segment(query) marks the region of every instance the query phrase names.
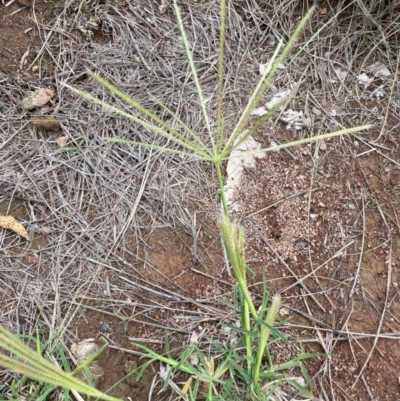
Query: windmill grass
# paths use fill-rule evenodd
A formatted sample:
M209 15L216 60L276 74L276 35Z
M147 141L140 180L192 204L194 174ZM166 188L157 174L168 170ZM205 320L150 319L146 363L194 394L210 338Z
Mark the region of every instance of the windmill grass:
M266 90L270 85L278 67L286 57L313 12L312 7L303 18L285 46L278 45L260 80L230 135L226 136L224 117L222 111L226 0L221 0L220 5L220 24L218 68L218 82L216 94L216 129L213 131L191 50L177 2L174 0L174 9L194 82L197 92L207 134L207 140L203 139L189 128L178 116L159 100L152 96L153 100L166 112L171 116L178 129L166 122L97 74L90 73L98 82L142 114L144 118L135 116L93 97L89 94L71 87L69 88L89 100L101 105L109 110L120 114L166 138L170 142L176 144L179 148L164 147L142 142L124 140L117 138L109 138L110 141L121 142L160 150L180 154L190 158L199 159L209 162L214 166L218 179L223 214L220 224L223 243L238 286L240 303L241 331L245 346L245 355L247 395L261 396L259 379L261 372L271 371L272 367L271 360L268 368L261 367L264 354L268 355L267 344L271 330L277 337L282 336L273 329L281 303L280 297L274 297L268 311L264 317L265 309L258 313L255 307L246 283L246 270L244 252L244 230L231 220L224 188L223 163L230 159L233 151L269 119L282 104L281 102L247 128L253 110L259 103ZM214 362L202 357L202 366L207 378L196 368L187 363L188 355L182 356L183 361L159 355L144 347L139 346L147 351L150 361L158 360L186 373L197 379L193 388L198 388L198 380L208 382L206 397L210 401L218 392L215 386L215 380L219 380L222 373L215 375ZM247 153L241 153L240 157L284 148L357 131L368 128L368 125L329 133ZM224 360L220 366L226 366L234 376L234 370L229 369L229 363ZM265 287L263 296L267 298L267 291ZM192 348L192 352L200 352L196 349Z
M165 356L156 353L141 345L149 359L143 369L156 360L171 366L165 382L167 386L173 370L182 371L189 376L182 389L177 389L181 396L194 401L201 391L200 383L206 383L205 397L208 401L224 395L224 399L233 399L238 393L247 397L266 399L282 381L288 382L305 396L311 396L308 390L279 371L300 366L308 386L310 383L301 360L313 356L305 353L286 364L273 366L268 350L268 341L271 333L277 338L286 339L274 328L281 301L276 295L268 308L269 296L265 279L261 309L257 311L246 283L246 269L244 253L244 234L242 229L231 220L224 188L223 163L230 159L234 150L268 120L283 103L278 104L248 128L252 110L256 107L271 84L277 70L300 34L311 15L312 9L304 17L285 46L280 43L231 133L226 136L224 116L222 112L226 0L220 2L220 24L218 67L218 81L216 99L216 130L213 129L196 70L191 48L185 32L183 21L177 4L174 0L174 9L201 106L207 137L203 139L180 119L178 115L156 98L151 99L173 118L174 125L168 123L95 73L90 73L97 81L143 115L138 117L68 85L72 91L157 133L178 146L177 148L115 138L108 138L112 141L161 150L208 162L214 166L218 179L222 207L221 234L228 258L236 279L242 327L234 329L242 336L244 347L239 343L228 349L210 340L215 351L220 357L207 356L195 345L175 359L170 353ZM33 379L70 389L95 397L107 400L117 400L101 393L73 377L73 373L65 373L22 344L6 330L1 328L0 345L20 359L1 353L0 364ZM279 145L240 155L240 157L275 150L358 131L369 128L363 125ZM273 388L265 392L261 385L268 380L276 381ZM189 358L196 353L201 363L195 366ZM268 363L263 362L265 355Z

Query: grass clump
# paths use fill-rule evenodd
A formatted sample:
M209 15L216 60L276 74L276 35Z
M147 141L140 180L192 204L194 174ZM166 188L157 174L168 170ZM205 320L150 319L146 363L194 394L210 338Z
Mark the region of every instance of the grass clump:
M108 401L117 401L117 399L107 395L97 390L91 386L75 378L75 375L82 370L89 372L87 368L92 361L106 348L107 342L95 353L82 363L75 370L71 371L65 352L61 344L57 343L55 347L50 351L46 350L48 346L52 341L56 341L57 333L42 344L38 331L35 339L28 337L28 340L33 340L36 346L36 351L34 351L13 335L4 328L0 326L0 347L7 351L6 354L3 350L0 354L0 365L23 376L18 380L13 380L11 384L10 398L3 398L4 400L15 399L20 399L25 390L28 379L35 380L35 385L29 387L29 395L30 399L41 400L47 400L47 397L58 388L64 389L62 396L64 400L68 401L72 399L70 392L74 393L83 394ZM50 361L55 359L60 360L62 368Z

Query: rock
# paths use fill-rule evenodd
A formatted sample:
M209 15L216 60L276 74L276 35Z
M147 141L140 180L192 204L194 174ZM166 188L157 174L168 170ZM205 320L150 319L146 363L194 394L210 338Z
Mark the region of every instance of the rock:
M124 365L124 374L129 377L125 378L126 383L132 386L136 384L136 379L138 368L137 362L133 360L127 360Z
M35 117L31 119L31 124L38 129L42 131L54 131L60 128L60 124L58 120L55 117L51 116L48 116L44 117L40 117L42 118Z
M110 333L112 330L110 324L107 322L101 321L100 324L100 332L105 333Z
M319 148L321 151L326 151L327 149L327 145L325 141L321 141Z
M56 139L56 141L57 145L61 148L65 147L67 144L68 140L68 136L63 136Z
M311 124L311 119L308 117L306 117L302 119L302 127L304 128L308 128L310 127L312 123Z
M78 343L71 345L71 351L77 361L78 365L82 363L92 355L98 351L100 347L93 341L95 340L91 338L89 339L83 340ZM104 375L104 372L96 360L95 360L90 363L89 368L95 387L97 387ZM81 371L75 376L86 383L88 382L86 375L84 371Z
M43 106L54 96L54 91L50 89L42 88L41 88L36 91L32 93L21 101L21 107L26 110L29 110Z

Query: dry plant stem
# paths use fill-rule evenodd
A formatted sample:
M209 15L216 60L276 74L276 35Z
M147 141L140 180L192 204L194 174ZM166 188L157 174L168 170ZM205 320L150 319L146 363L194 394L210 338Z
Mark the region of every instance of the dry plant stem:
M219 183L220 191L221 202L222 204L224 216L225 218L230 219L230 217L227 204L226 196L224 188L224 180L222 174L221 165L218 161L215 165L216 170Z
M141 199L146 185L148 180L149 174L154 166L155 160L150 167L150 162L152 159L152 151L150 151L143 178L138 194L136 198L129 217L123 228L118 235L113 245L110 249L105 259L106 261L114 250L121 238L126 232L136 213L138 205ZM154 157L158 156L156 154Z
M394 92L398 82L399 69L400 59L400 52L399 50L397 57L396 70L395 68L394 78L390 89L390 93L389 97L385 111L384 121L383 121L379 135L376 141L378 141L384 133L387 122L389 115L390 105L392 102Z
M306 274L306 275L299 279L284 290L286 291L291 288L299 284L312 275L327 264L332 260L339 256L343 251L351 245L354 244L355 240L352 240L338 250L334 255L324 262L317 267L311 272Z
M246 218L248 218L252 217L273 207L285 201L304 194L309 192L313 192L318 191L323 189L325 187L321 187L317 188L313 188L309 190L305 190L299 191L291 195L282 198L265 207L247 215Z
M354 277L354 281L351 289L349 295L349 299L351 299L354 294L355 290L355 288L359 279L359 277L361 266L362 260L364 253L364 249L366 230L365 207L366 209L365 200L365 195L363 191L361 195L362 203L362 210L363 222L362 237L360 253L358 265L357 270Z
M378 205L381 216L386 226L388 232L388 236L390 240L390 246L388 258L388 266L387 279L385 299L379 322L378 328L374 340L373 345L363 365L352 386L353 389L357 382L359 380L368 364L369 360L370 360L378 342L383 323L386 313L389 298L390 288L392 277L392 240L390 227L388 225L385 217L381 209Z
M316 332L319 339L319 342L323 349L326 354L329 354L325 343L322 338L321 331L320 333L320 328L316 326L315 322L313 322L315 329ZM302 288L300 288L301 291L303 295L303 300L309 315L312 317L313 317L312 313L308 305L307 298L304 293L304 289Z

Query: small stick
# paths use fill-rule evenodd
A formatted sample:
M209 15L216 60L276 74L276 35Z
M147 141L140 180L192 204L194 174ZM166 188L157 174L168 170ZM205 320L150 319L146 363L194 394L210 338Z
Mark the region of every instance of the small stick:
M362 375L369 362L376 347L381 331L385 314L387 308L389 297L390 287L392 276L392 243L391 243L388 260L388 264L387 283L386 289L385 302L382 310L380 319L377 331L374 340L372 347L360 371L355 379L353 384L351 388L355 388L354 387ZM380 207L379 210L388 230L388 236L391 241L391 235L390 228L387 223L384 215Z
M7 90L3 88L0 85L0 90L8 96L10 100L11 100L17 105L21 104L20 103L20 100L19 100L15 97Z
M121 238L124 236L136 214L137 208L141 199L146 185L151 171L154 166L156 160L156 156L151 166L150 165L152 153L151 150L149 154L145 172L142 181L139 191L131 211L130 215L127 220L124 226L118 235L113 244L110 248L105 260L107 260L118 244Z
M36 146L29 152L24 155L15 162L19 163L23 163L27 160L33 156L38 152L39 148L39 146Z
M365 238L366 231L365 222L366 222L365 215L365 208L366 206L364 202L365 196L364 192L362 190L361 194L362 202L363 223L362 239L361 246L359 261L352 288L349 294L349 299L351 299L354 294L356 284L359 277L364 250Z
M303 190L295 193L286 197L284 197L269 205L262 209L256 211L246 216L247 218L252 217L257 214L267 210L279 204L280 203L293 198L304 194L308 192L310 193L316 191L323 189L323 187L318 187L320 188L314 188L310 190Z
M201 81L200 79L200 84L202 85L210 82L218 78L218 74L213 74L215 75L211 75L202 79Z
M13 195L3 191L0 191L0 195L1 194L8 197L17 199L22 200L28 202L36 203L41 204L47 205L46 204L46 202L40 200L23 197L21 196Z
M196 264L198 262L197 243L197 235L198 233L196 229L196 212L195 212L193 217L192 224L192 230L193 244L192 255L193 259L193 263Z

